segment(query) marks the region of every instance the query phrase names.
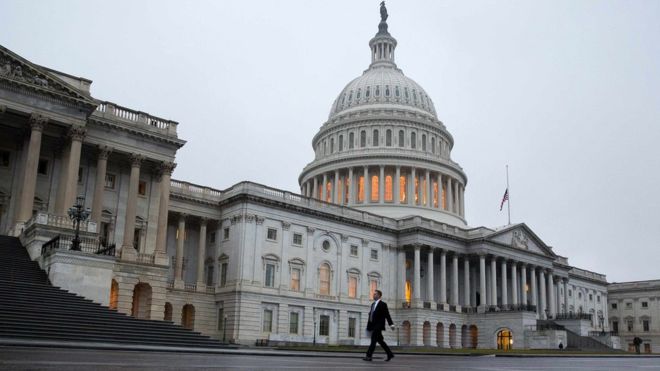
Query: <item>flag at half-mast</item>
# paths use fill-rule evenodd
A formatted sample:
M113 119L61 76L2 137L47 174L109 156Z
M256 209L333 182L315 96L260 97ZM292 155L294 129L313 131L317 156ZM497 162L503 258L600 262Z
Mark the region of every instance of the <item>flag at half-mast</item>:
M500 207L500 211L502 211L503 206L505 202L509 200L509 195L508 188L507 188L504 193L501 203Z

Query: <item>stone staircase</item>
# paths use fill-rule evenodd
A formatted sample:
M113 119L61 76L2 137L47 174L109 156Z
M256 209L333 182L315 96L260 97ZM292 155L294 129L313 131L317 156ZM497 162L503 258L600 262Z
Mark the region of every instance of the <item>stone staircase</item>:
M0 341L7 343L14 341L39 341L63 343L73 342L113 344L138 348L143 346L202 348L220 348L226 346L208 337L173 324L169 321L143 320L131 317L51 285L46 274L35 261L31 261L26 250L17 238L0 235Z

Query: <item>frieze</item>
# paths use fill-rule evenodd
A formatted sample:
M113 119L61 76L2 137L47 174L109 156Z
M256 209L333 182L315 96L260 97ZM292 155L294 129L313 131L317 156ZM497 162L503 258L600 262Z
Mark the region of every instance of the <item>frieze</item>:
M528 247L528 238L524 233L522 230L514 230L512 236L512 244L511 242L512 247L520 249L527 249Z

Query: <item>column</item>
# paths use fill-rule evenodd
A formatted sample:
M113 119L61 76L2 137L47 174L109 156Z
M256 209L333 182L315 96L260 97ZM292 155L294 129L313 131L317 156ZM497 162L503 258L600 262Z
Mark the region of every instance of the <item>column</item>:
M131 166L131 170L129 182L128 193L125 216L125 223L122 248L122 258L130 256L130 254L134 254L135 250L133 245L133 241L135 229L136 209L138 188L140 173L140 166L143 159L142 155L130 154Z
M20 234L24 224L31 218L34 204L34 197L35 193L38 167L43 129L48 121L46 117L36 114L32 114L29 119L31 130L26 159L20 195L20 200L16 210L16 222L17 226L16 235Z
M442 182L442 176L439 172L437 176L438 192L438 209L443 210L442 199L442 191L443 187Z
M458 272L458 255L454 252L452 259L452 304L455 305L459 305Z
M155 250L157 254L166 257L167 230L168 224L169 199L171 180L171 175L177 165L172 162L162 162L160 166L158 173L159 178L160 198L158 209L158 221ZM219 233L217 238L220 238Z
M452 182L453 186L453 190L454 204L454 211L457 215L459 213L460 205L460 203L458 191L458 180L454 181L456 182Z
M487 306L486 300L487 296L486 291L487 291L486 284L486 270L485 255L481 254L479 257L480 280L480 306Z
M526 264L522 264L521 267L521 299L520 301L522 305L526 305L528 304L527 291L527 277Z
M540 318L545 319L547 319L546 316L545 312L547 308L546 303L546 295L545 274L542 268L539 271L538 284L539 288L540 286Z
M364 165L364 203L367 204L370 202L370 183L368 167Z
M537 278L536 272L536 268L531 266L530 266L531 290L532 291L531 296L531 301L532 305L536 307L536 312L539 313L538 296L537 285L536 276Z
M314 175L313 182L313 193L312 197L316 199L318 199L318 178L315 176Z
M400 204L401 203L400 194L400 175L401 177L400 170L400 166L397 165L395 171L395 178L393 184L393 188L394 192L392 201L396 204Z
M427 271L427 301L431 302L431 303L435 302L434 293L434 252L432 247L428 252Z
M490 263L491 261L491 301L490 305L497 306L497 279L496 274L497 270L496 265L496 258L492 257Z
M323 181L321 187L321 195L322 201L326 202L327 200L327 173L324 173L323 176Z
M66 164L65 172L60 176L66 176L65 196L63 203L64 208L60 214L65 216L69 207L71 207L76 201L78 189L77 184L78 172L80 165L80 159L83 139L86 131L83 127L71 127L68 134L71 140L69 148L68 164Z
M469 307L470 305L470 296L471 292L470 287L470 266L469 257L465 255L464 260L464 306Z
M440 267L440 303L443 304L447 304L446 289L446 250L442 250L441 252Z
M564 309L563 313L566 314L569 312L568 293L568 279L565 278L562 280L563 284L563 289L564 305Z
M412 169L411 167L410 186L410 191L409 204L411 205L415 205L415 187L416 171L414 167Z
M508 297L507 276L507 264L506 260L503 259L501 263L501 272L502 300L502 305L504 306L508 305Z
M385 181L385 177L384 166L382 165L380 166L379 181L378 183L379 187L379 203L384 203L384 197Z
M453 204L453 189L452 182L450 177L447 177L446 184L446 188L447 196L446 194L447 204L447 210L451 213L455 212L452 210L454 209Z
M433 189L431 180L430 176L430 172L427 168L425 175L426 183L426 194L427 192L426 201L426 205L424 206L431 208L433 204Z
M517 266L516 262L512 262L511 266L512 286L512 304L517 306L518 302L518 292L519 294L518 285L518 279Z
M406 281L406 256L405 251L402 246L398 251L398 267L397 271L399 274L399 289L398 296L403 303L406 299L405 293Z
M349 190L348 195L349 193L349 199L348 204L352 206L355 202L355 193L354 188L355 190L354 184L353 167L349 168L349 179L348 184Z
M551 318L554 318L556 310L555 294L554 283L553 272L549 269L547 276L547 281L548 299L549 303L548 304L548 312Z
M414 270L413 293L413 302L415 307L421 307L421 302L420 304L421 296L420 284L421 282L421 276L420 263L421 265L420 256L420 245L414 245Z
M339 184L339 171L335 170L334 176L334 180L332 189L333 197L333 202L337 204L341 204L339 190L340 189Z
M183 278L183 268L184 242L186 235L186 214L180 214L179 217L177 233L177 240L175 260L175 268L174 279L175 287L180 288L184 287Z
M197 262L197 289L200 290L200 288L205 289L204 273L204 269L206 253L206 242L207 226L207 222L208 222L206 218L201 218L200 224L199 237L198 251Z
M92 221L100 225L103 205L103 197L105 185L105 180L107 168L107 161L111 151L109 147L103 146L99 146L98 150L96 172L95 185L93 197L91 216Z
M460 192L461 203L460 201L461 208L460 211L462 217L465 217L465 211L464 202L465 204L464 192L465 190L464 185L461 185Z

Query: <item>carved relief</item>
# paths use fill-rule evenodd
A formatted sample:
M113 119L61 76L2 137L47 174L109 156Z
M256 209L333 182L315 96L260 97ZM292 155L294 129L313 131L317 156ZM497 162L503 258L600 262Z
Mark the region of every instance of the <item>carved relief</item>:
M512 243L511 243L514 248L525 249L529 248L528 247L528 238L524 233L522 230L517 230L513 231L512 239Z

